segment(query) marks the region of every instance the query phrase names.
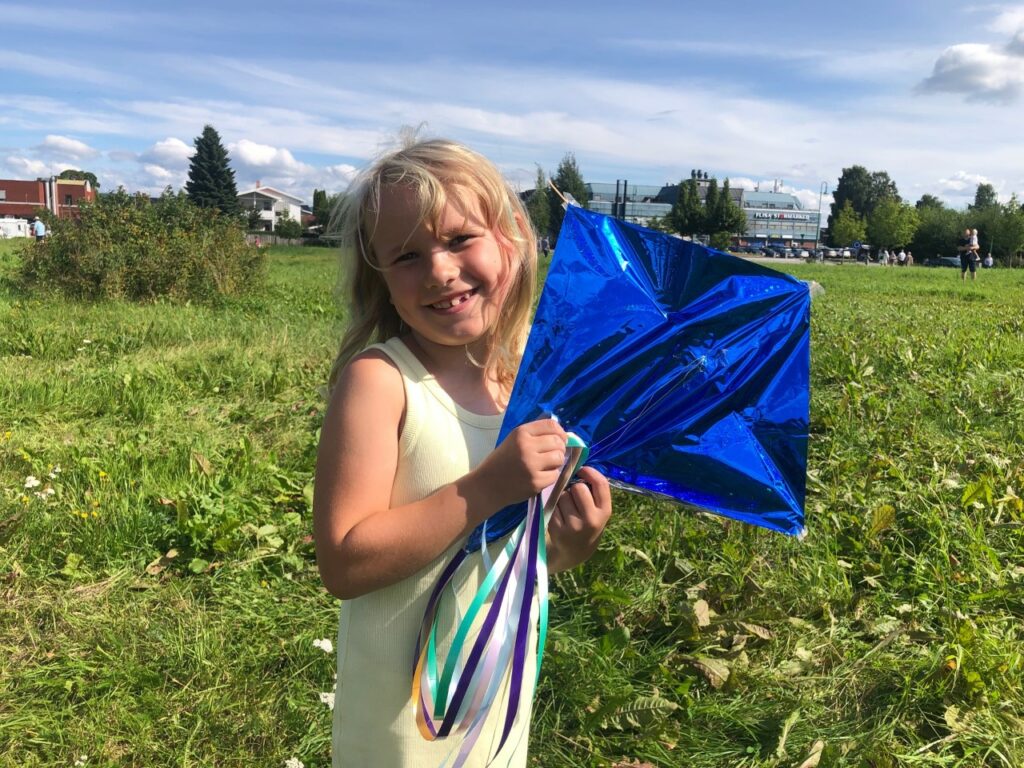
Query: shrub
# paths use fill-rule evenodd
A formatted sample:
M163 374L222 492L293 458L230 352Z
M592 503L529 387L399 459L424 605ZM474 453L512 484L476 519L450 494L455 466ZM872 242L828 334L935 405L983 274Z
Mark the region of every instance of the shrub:
M274 234L280 237L288 239L296 239L302 237L302 227L300 222L292 219L284 212L281 216L275 227Z
M29 244L23 249L19 280L25 288L56 289L74 297L147 299L163 296L179 299L204 300L246 292L261 283L265 254L245 242L244 221L196 206L182 193L173 194L169 187L155 204L145 195L132 196L121 189L82 207L80 219L51 220L46 242Z

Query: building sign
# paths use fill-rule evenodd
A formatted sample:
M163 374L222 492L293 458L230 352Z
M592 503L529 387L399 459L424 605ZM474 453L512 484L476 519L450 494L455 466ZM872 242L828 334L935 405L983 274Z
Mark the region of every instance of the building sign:
M766 212L760 211L758 212L753 212L753 219L762 219L796 221L808 221L812 220L812 215L807 213L791 212Z

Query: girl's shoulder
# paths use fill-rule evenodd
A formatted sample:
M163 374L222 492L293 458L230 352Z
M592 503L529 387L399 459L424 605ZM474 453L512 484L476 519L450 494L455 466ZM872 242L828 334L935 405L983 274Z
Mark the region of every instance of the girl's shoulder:
M374 345L354 356L341 371L332 393L332 401L352 401L363 406L371 406L375 404L385 404L389 401L396 402L400 411L404 404L404 390L402 373L398 364L380 345Z

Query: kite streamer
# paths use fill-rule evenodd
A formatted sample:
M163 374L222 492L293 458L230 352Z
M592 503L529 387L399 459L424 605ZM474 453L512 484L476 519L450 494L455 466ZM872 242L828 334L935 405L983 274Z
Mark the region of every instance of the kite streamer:
M471 554L461 549L444 570L430 596L416 643L411 697L420 734L427 740L443 739L453 734L462 734L462 742L451 768L460 768L471 753L499 691L507 690L504 722L495 755L504 747L518 716L523 695L525 665L529 642L534 589L538 597L538 634L536 673L530 684L530 700L542 666L548 619L548 577L545 535L547 522L571 477L586 460L589 449L575 435L569 433L564 467L557 482L529 501L525 518L517 527L496 559L491 563L485 544L481 549L488 573L462 618L445 660L439 660L436 643L438 615L449 585Z

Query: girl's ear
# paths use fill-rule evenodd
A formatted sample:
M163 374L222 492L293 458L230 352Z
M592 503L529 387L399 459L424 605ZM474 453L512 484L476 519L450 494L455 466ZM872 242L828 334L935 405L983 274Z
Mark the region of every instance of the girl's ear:
M521 236L525 237L529 231L530 224L524 220L523 216L517 212L513 214L513 215L518 231Z

